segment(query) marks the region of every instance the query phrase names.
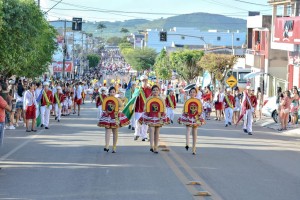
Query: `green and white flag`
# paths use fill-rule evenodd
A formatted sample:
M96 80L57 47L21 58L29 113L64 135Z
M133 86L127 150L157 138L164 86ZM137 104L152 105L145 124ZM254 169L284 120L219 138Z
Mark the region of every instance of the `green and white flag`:
M133 94L131 99L128 102L122 112L125 114L128 119L132 119L131 118L134 112L135 107L135 103L138 96L139 96L140 92L139 88L136 88Z

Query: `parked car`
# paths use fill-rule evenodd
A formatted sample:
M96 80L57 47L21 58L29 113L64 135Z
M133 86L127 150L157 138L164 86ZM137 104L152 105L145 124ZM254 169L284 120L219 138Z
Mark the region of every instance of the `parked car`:
M275 123L278 123L278 114L277 109L278 105L276 103L276 96L272 96L274 97L270 97L265 100L264 105L262 109L262 113L263 115L268 117L272 117ZM289 115L289 123L291 120L291 115Z

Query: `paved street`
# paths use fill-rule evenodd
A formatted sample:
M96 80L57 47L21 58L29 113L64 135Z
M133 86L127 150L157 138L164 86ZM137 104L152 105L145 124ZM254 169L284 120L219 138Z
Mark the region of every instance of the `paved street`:
M80 117L75 116L65 117L59 123L52 121L49 130L42 129L36 134L27 134L23 127L13 131L7 129L4 145L0 152L0 199L27 199L42 200L47 199L64 200L79 199L90 200L103 199L107 200L156 199L172 200L195 199L256 200L300 200L300 135L285 135L270 129L258 126L254 128L254 136L248 136L241 131L241 127L236 128L232 126L225 129L223 122L211 120L207 122L207 125L199 129L197 155L193 156L191 151L187 152L184 148L185 144L185 128L176 123L162 129L160 143L167 146L162 148L170 151L160 151L158 155L149 152L149 142L133 141L133 133L126 127L120 129L117 153L104 152L104 129L96 126L96 109L94 105L88 102L84 106ZM193 196L200 191L208 191L213 196L207 197ZM186 185L191 181L200 181L202 185Z

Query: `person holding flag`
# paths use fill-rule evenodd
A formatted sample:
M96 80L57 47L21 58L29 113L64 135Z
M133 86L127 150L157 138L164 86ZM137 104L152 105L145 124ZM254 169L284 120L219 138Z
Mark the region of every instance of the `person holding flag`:
M41 114L40 109L41 105L41 101L43 94L43 86L41 82L37 82L36 84L35 95L37 104L36 111L36 125L37 127L41 126Z
M54 95L55 112L56 113L55 120L59 120L57 121L60 122L62 111L62 104L64 101L66 97L65 96L62 92L62 88L59 86L57 86L56 89L57 92Z
M232 125L233 111L234 106L235 108L235 100L233 96L231 94L231 89L229 88L227 88L227 93L224 94L224 100L223 98L224 107L225 127L228 127L228 125Z
M52 108L53 100L52 90L51 92L49 89L49 82L45 82L43 83L44 87L43 93L41 101L41 127L44 127L45 125L45 129L49 129L49 128L50 112Z
M103 111L102 110L102 104L104 100L107 96L105 94L106 90L105 88L101 88L101 94L99 94L96 98L96 108L98 108L98 114L97 118L100 119L101 116Z
M242 103L243 108L242 109L242 114L240 117L240 118L237 123L239 122L242 117L244 117L243 131L249 135L252 135L252 130L253 116L253 112L255 112L255 108L257 104L257 99L255 95L254 94L254 89L249 86L247 86L245 92L244 90L244 95Z
M136 127L134 135L134 140L138 140L139 137L142 137L142 141L147 141L147 130L148 126L146 124L142 124L142 126L138 121L139 119L142 115L144 111L144 107L146 102L146 99L150 96L152 92L150 87L146 84L148 84L148 77L145 75L140 76L141 86L138 91L139 91L139 94L136 100L134 109L135 111L135 127Z
M130 84L128 84L126 89L125 96L129 101L133 98L134 98L134 94L136 87L136 83L134 80L133 82L131 78L129 83ZM131 122L129 126L128 125L128 129L132 129L134 132L135 128L135 116L133 115L131 115L131 118L129 118ZM125 104L126 105L129 103Z
M169 119L170 119L172 124L173 124L174 116L174 109L176 109L176 99L174 93L174 89L171 88L169 91L170 91L165 100L165 102L167 110L167 115Z

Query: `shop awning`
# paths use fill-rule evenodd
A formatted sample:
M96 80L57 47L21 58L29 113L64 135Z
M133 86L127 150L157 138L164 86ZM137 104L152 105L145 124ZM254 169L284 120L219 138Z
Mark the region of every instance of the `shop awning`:
M254 78L257 76L264 74L263 72L252 72L250 73L245 75L245 76L242 78L246 80Z

